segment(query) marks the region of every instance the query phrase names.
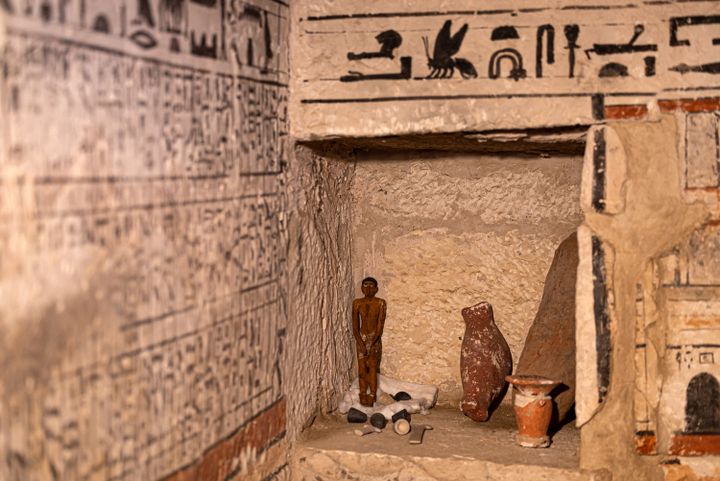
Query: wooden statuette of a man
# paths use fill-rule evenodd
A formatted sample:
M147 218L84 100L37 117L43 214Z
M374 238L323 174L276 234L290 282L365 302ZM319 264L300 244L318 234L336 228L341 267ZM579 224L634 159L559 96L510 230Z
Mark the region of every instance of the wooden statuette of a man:
M372 407L375 401L377 389L377 376L380 364L382 347L381 340L386 314L386 303L384 299L374 297L378 290L378 283L374 278L368 277L362 280L361 289L365 297L353 300L352 315L353 333L356 341L359 375L359 381L360 401L363 406Z

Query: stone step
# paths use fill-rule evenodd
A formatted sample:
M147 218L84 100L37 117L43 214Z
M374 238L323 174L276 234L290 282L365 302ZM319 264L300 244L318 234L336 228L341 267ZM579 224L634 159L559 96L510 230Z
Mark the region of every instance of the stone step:
M593 472L576 469L520 464L502 464L460 457L448 458L407 456L361 453L349 451L316 449L303 447L298 450L292 468L292 479L298 481L338 481L342 480L355 481L608 481L608 477Z
M510 405L501 405L488 423L476 423L462 415L458 409L436 408L427 416L413 415L413 423L431 424L434 429L426 432L422 445L408 444L409 436L397 436L389 425L383 432L359 437L352 432L361 425L348 423L341 417L318 420L297 444L293 454L292 466L293 480L302 481L505 481L605 481L607 477L591 472L578 469L579 431L572 426L566 426L554 435L552 447L545 449L527 449L514 444L515 423Z

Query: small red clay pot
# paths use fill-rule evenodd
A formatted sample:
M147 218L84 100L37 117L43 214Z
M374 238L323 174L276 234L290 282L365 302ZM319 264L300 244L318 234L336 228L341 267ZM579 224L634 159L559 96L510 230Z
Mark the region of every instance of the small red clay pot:
M519 432L516 437L516 443L522 447L541 448L547 447L551 444L547 433L553 410L552 399L549 393L561 382L539 376L525 375L506 376L507 381L515 386L513 405Z

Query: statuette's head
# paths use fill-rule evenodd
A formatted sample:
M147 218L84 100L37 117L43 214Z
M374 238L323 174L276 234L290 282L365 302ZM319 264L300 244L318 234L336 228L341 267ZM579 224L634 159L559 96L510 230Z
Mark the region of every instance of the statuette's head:
M362 280L361 286L361 290L366 297L373 297L378 291L378 285L377 280L371 277L368 277Z

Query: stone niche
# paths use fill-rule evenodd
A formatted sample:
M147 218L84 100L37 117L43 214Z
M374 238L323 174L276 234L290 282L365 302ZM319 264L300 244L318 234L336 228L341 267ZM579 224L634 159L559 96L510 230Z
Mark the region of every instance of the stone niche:
M493 305L496 322L508 342L516 366L542 296L545 277L558 245L577 229L582 220L579 199L582 153L566 149L567 153L523 154L517 152L378 150L357 154L352 190L353 202L353 274L355 287L366 276L374 276L381 282L379 295L388 301L388 314L383 339L383 372L391 377L439 386L439 403L457 408L462 394L459 353L465 328L460 309L486 300Z
M716 142L718 123L715 113L678 111L671 114L627 120L562 132L530 131L491 133L424 138L344 139L338 143L353 147L352 210L352 274L355 287L366 274L380 279L380 295L389 301L382 362L385 375L440 386L439 406L423 421L437 425L425 448L412 451L391 433L357 439L342 419L324 419L298 443L293 469L299 479L336 479L346 473L384 475L417 469L434 472L430 479L454 479L468 469L490 473L499 465L528 466L559 479L604 479L609 474L640 479L716 479L720 413L718 393L718 282L718 149L711 144L704 159L694 153L705 140ZM513 446L514 421L508 404L501 404L487 425L474 423L459 413L459 350L464 329L459 309L480 299L493 302L498 325L508 340L516 363L542 295L545 277L557 245L577 230L579 255L575 296L577 359L576 422L556 432L553 446L543 453ZM369 471L364 461L369 454L380 463ZM495 473L477 479L515 479L508 475ZM618 438L618 445L602 444L605 437ZM453 462L455 455L467 458L467 466ZM469 136L481 147L466 148ZM528 140L540 136L554 142Z
M427 416L415 415L414 422L432 424L434 428L421 448L408 449L407 440L387 430L381 434L357 438L342 416L318 420L298 444L293 472L297 479L342 479L343 472L369 477L362 460L368 455L381 460L371 471L377 475L408 470L407 456L420 456L422 467L446 463L439 479L458 479L465 468L452 461L455 455L467 456L472 470L498 470L499 479L509 479L500 467L504 465L530 465L559 479L593 479L578 471L580 432L571 422L555 434L553 447L546 451L525 449L514 445L515 422L508 394L487 423L476 423L461 414L460 352L465 326L460 310L484 299L493 305L496 322L510 345L515 368L543 294L545 279L559 244L575 233L583 220L580 196L586 129L561 129L372 139L352 138L310 144L315 151L350 152L347 159L336 159L331 162L351 162L354 169L349 187L352 200L351 226L353 294L360 297L359 284L364 277L373 276L380 282L379 296L387 300L388 310L383 339L382 373L394 378L439 386L438 406Z
M580 444L556 443L576 453L567 465L554 447L544 453L555 461L553 479L591 479L712 480L720 478L717 450L718 384L716 334L720 324L717 304L718 146L717 112L720 108L717 59L713 55L720 20L708 2L556 1L518 2L455 0L388 0L366 4L341 0L330 3L301 2L294 12L293 97L290 102L291 134L303 141L341 140L357 148L371 146L375 153L358 155L353 186L353 279L356 285L365 273L387 278L380 291L401 321L395 328L389 315L384 369L392 374L413 370L440 384L451 407L458 387L453 358L463 331L454 311L481 297L495 304L498 323L517 358L542 289L543 276L563 235L578 227L579 260L576 290L577 389L575 398ZM479 479L515 479L492 471L494 466L510 464L530 465L540 480L541 457L512 450L510 431L494 439L483 437L498 427L449 423L467 434L467 438L438 438L452 448L423 452L393 451L379 479L390 479L399 471L420 472L429 479L449 479L474 471ZM378 443L325 444L313 437L299 448L306 462L295 465L300 479L340 479L367 466L363 453L378 453ZM570 141L551 137L565 128L580 132L581 146L566 158L547 151ZM506 151L543 152L548 157L529 160L491 153L500 141ZM455 453L483 464L476 469L447 461ZM484 154L416 153L423 149L468 152L481 144ZM570 181L576 171L559 168L564 162L582 170L579 183ZM538 143L527 138L540 128L547 137ZM533 247L531 262L525 261L529 244ZM484 258L488 246L499 254ZM400 146L405 152L386 153Z

